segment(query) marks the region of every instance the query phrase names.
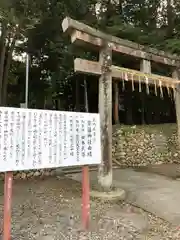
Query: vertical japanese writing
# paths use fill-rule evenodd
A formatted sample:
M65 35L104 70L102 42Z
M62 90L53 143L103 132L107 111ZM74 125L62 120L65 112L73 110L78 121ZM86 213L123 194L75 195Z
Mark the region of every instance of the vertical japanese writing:
M52 144L52 119L53 121L52 117L52 113L50 113L49 121L48 128L48 141L49 147L48 145L49 150L49 154L48 159L49 157L49 162L51 165L52 161L52 149L53 151Z
M67 158L67 115L65 114L63 114L63 128L64 142L64 160L68 159Z
M31 142L32 134L32 116L31 118L32 114L30 111L28 114L27 112L28 116L28 122L27 126L28 124L27 136L28 134L27 139L27 158L30 159L31 159L32 155L31 157L31 154L32 140Z
M11 130L9 131L11 131L10 136L11 140L10 138L10 155L12 158L12 162L15 163L16 161L16 115L14 111L12 111L10 115L10 126Z
M48 151L49 153L48 142L48 115L45 111L43 118L44 116L43 121L44 119L43 123L44 121L43 126L44 126L43 131L43 141L44 145L43 143L44 147L44 151L43 149L44 152L43 152L44 156L44 157L49 155ZM46 152L46 156L44 153L45 152Z
M95 156L99 159L101 158L98 152L100 148L99 125L95 115L90 115L82 113L72 113L38 110L25 109L7 108L0 108L0 159L2 159L2 164L0 164L0 171L10 171L28 169L35 169L68 166L89 164L96 163ZM97 154L93 152L97 150Z
M74 157L74 135L73 137L74 129L73 122L73 118L74 117L70 116L69 123L69 128L70 132L69 130L70 134L69 136L70 148L70 156L73 157Z
M2 159L2 145L3 147L2 142L2 133L3 135L2 130L3 132L2 126L3 122L2 124L2 111L0 111L0 159Z
M87 138L87 155L88 157L92 157L92 124L91 120L88 120L87 123L87 133L88 131Z
M57 121L57 115L55 112L53 115L53 121L52 125L53 125L52 133L53 137L52 136L53 146L53 152L52 150L53 154L53 164L56 165L57 159L57 124L58 126Z
M1 111L1 118L2 122L1 133L1 143L0 141L1 149L1 159L3 159L3 151L4 137L4 111Z
M4 114L4 120L3 118L4 124L4 137L3 152L3 161L7 161L8 159L7 153L8 147L8 111L5 111Z
M20 162L20 141L21 143L20 134L21 134L20 129L20 113L18 110L16 113L16 118L15 122L16 126L16 166L17 168Z
M43 129L44 125L43 122L42 113L38 114L38 164L41 165L42 163L42 145Z
M92 136L93 140L92 138L93 142L94 144L96 141L96 126L97 128L96 124L96 120L97 119L93 118L92 127Z
M81 119L81 125L80 123L81 127L81 132L80 130L81 134L81 145L80 143L81 149L81 157L84 158L85 158L86 154L85 147L86 142L85 144L86 141L85 136L85 120L83 119Z
M18 134L17 136L19 137L18 141L19 149L19 153L18 158L19 166L21 166L22 160L22 139L23 137L22 134L23 136L22 132L23 134L22 129L22 113L20 110L19 114L19 118L18 116L19 120L17 124L18 128Z
M44 118L44 144L46 148L48 144L47 139L48 141L48 122L47 113L45 113Z
M10 111L7 110L6 113L7 111L7 115L6 116L7 120L6 124L7 128L6 132L7 136L6 139L7 137L7 147L6 154L6 158L9 162L10 154Z
M24 145L25 151L25 158L24 156L25 163L25 165L27 160L30 164L30 162L28 158L28 139L29 141L28 136L29 138L28 134L28 130L29 126L28 125L29 119L28 112L24 110L25 120L24 118L25 124L24 122L25 132L25 145L24 143L25 147Z
M80 159L80 157L79 159L80 155L80 139L79 135L80 131L80 122L78 117L76 117L76 123L75 121L76 127L75 135L76 141L76 156L78 163Z
M63 141L62 136L63 138L62 129L62 114L59 114L58 117L58 133L59 135L58 140L58 144L59 158L59 163L60 165L62 160L62 156L63 146L62 148Z
M21 127L21 148L20 146L21 152L21 165L24 166L25 156L25 140L26 136L25 132L26 134L25 129L25 123L26 117L25 112L21 112L21 122L22 120Z
M37 159L36 161L37 157L37 152L38 148L37 143L37 136L38 138L37 133L37 114L38 113L34 112L32 118L33 116L33 133L32 131L33 137L33 143L32 141L33 147L33 155L32 153L33 159L33 166L36 167L37 165Z

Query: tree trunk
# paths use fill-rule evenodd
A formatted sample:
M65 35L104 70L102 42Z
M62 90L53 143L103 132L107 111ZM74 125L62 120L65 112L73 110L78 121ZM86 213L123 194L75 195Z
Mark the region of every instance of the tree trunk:
M4 107L7 103L7 93L8 77L10 68L12 59L12 55L15 45L17 37L17 35L14 35L14 37L10 46L9 49L7 56L6 64L5 65L3 78L2 89L2 93L1 91L2 97L2 103Z
M119 0L117 6L118 11L121 19L122 17L123 19L123 8L124 0Z
M2 86L3 88L3 78L4 74L5 62L6 49L6 45L7 29L4 27L6 26L2 27L1 44L0 48L1 47L0 51L1 49L0 60L0 106L4 103L2 103L3 101L3 97L2 95L3 91Z
M174 27L175 14L173 10L173 1L171 0L167 0L167 23L168 21L167 36L170 37L171 37L173 33Z
M101 133L101 143L102 161L99 167L98 174L98 182L101 190L104 191L108 191L111 189L112 183L112 78L111 74L112 56L112 51L111 47L108 43L104 43L104 46L100 53L100 61L102 69L102 74L99 80L99 111L100 115Z

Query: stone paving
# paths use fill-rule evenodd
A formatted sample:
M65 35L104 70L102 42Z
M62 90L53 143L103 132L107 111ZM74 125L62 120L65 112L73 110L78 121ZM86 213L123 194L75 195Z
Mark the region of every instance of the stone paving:
M180 226L180 209L179 205L180 201L180 182L174 179L169 178L165 176L155 174L146 172L138 172L131 169L115 169L113 172L114 176L113 177L115 186L124 189L126 192L126 201L147 211L177 226ZM97 173L93 171L90 175L91 179L91 184L95 184L97 181ZM72 178L80 181L81 177L81 174L77 174L72 176Z

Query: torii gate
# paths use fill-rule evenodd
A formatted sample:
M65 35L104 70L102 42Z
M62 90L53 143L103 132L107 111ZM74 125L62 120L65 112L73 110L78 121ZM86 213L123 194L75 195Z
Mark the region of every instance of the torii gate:
M74 61L74 68L75 72L80 72L86 74L99 75L99 110L101 121L101 139L102 163L99 168L99 173L98 177L100 185L104 188L110 189L112 182L112 80L121 80L124 86L124 81L132 81L132 90L134 90L134 82L139 82L139 91L141 91L141 84L145 82L147 94L149 91L149 85L154 85L155 94L157 95L157 88L159 88L161 96L163 95L163 85L167 88L168 93L171 88L173 91L175 100L178 131L178 136L180 140L180 83L178 71L180 64L180 57L173 55L151 48L146 47L133 42L122 39L106 34L83 23L72 19L66 16L62 23L62 27L63 31L71 36L71 41L73 44L85 47L99 51L99 62L76 58ZM112 65L112 52L121 53L141 59L140 71L137 71ZM151 62L156 62L173 67L172 68L172 78L168 77L163 77L155 74L151 74ZM118 119L118 97L117 84L115 84L115 118Z

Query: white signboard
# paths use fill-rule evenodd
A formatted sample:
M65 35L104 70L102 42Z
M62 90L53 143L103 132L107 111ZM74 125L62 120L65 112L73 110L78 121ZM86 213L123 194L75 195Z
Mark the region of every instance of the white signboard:
M55 111L31 109L10 108L6 107L0 107L0 171L3 172L8 171L23 170L47 168L53 168L67 166L75 166L82 165L99 164L101 160L100 131L100 125L99 114L68 112Z

